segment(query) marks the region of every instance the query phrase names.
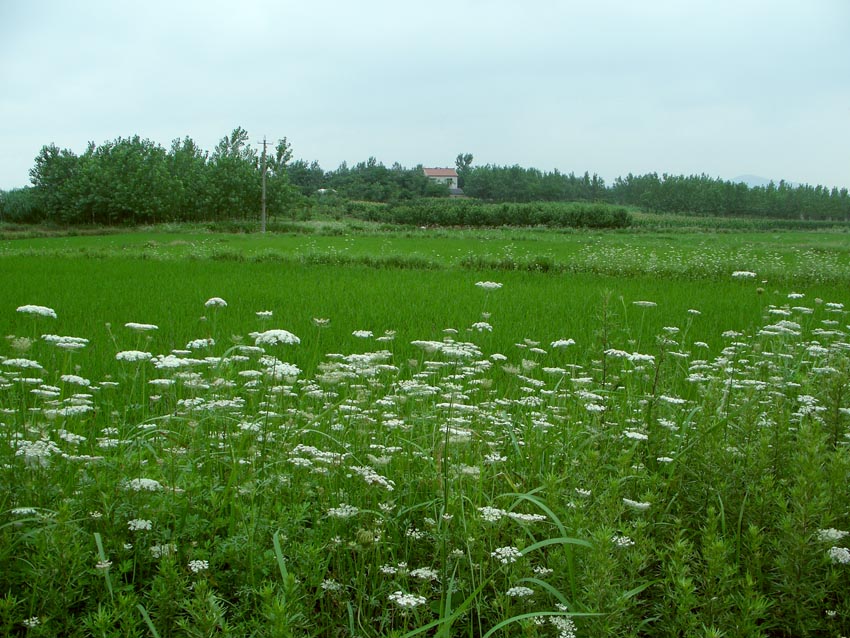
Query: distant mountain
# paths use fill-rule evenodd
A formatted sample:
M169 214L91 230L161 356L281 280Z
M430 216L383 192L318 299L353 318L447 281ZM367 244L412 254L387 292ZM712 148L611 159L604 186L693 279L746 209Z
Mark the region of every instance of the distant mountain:
M753 175L740 175L729 180L734 183L743 183L750 187L767 187L772 180L776 186L778 185L780 180L773 180L761 176ZM786 184L791 187L795 187L799 185L794 182L790 182L786 181Z

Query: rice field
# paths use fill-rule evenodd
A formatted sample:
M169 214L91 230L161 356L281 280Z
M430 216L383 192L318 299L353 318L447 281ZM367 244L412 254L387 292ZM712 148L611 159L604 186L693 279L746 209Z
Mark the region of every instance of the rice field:
M840 636L850 634L850 512L848 504L850 401L850 288L841 233L782 233L754 236L500 233L416 235L364 231L347 235L243 236L141 233L115 236L15 240L0 243L0 572L0 634L14 636L713 636Z

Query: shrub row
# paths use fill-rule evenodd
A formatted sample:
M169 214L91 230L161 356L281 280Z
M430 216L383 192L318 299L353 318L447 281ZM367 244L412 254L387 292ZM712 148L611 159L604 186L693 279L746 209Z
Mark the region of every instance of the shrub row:
M548 202L491 204L473 200L422 199L412 203L399 203L386 206L349 206L346 211L349 215L370 221L385 222L421 226L459 226L482 227L509 226L539 226L585 228L624 228L631 225L632 217L626 208L600 203L576 203Z

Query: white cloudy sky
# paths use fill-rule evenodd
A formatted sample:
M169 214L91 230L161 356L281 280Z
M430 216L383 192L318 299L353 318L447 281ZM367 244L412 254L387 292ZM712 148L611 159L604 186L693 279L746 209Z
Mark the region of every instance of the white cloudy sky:
M0 189L26 185L35 154L48 142L81 153L89 139L97 143L138 133L167 147L172 139L188 135L207 150L238 125L248 130L254 140L287 136L297 157L318 161L326 170L374 156L387 164L452 166L458 152L473 152L476 164L517 164L551 170L597 172L608 180L631 172L704 173L725 178L746 174L833 186L850 186L850 2L846 0L426 0L220 0L120 2L109 0L0 0Z

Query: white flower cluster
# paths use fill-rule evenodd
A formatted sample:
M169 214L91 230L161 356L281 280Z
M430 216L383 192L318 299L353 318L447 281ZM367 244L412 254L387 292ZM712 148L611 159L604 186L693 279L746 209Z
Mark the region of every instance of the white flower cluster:
M731 276L734 278L745 279L751 279L756 277L758 275L754 272L750 271L734 271Z
M205 307L227 307L227 302L223 299L219 297L212 297L205 302Z
M91 381L85 378L75 375L67 374L65 375L61 375L60 379L62 382L86 387L91 385Z
M42 339L51 344L61 349L70 350L75 350L83 348L89 343L88 339L79 337L55 335L53 334L42 335Z
M332 518L347 519L356 516L359 512L359 508L343 503L336 508L330 508L327 513L328 516Z
M128 527L129 531L152 530L152 521L145 519L133 519L128 522Z
M652 503L646 502L641 502L632 500L627 498L623 498L624 504L629 507L638 511L645 511L649 509Z
M212 338L200 338L191 341L186 345L186 349L190 350L194 350L207 348L215 346L215 340Z
M525 598L530 597L534 594L534 590L528 587L522 586L516 586L512 587L506 591L506 595L510 597L521 598Z
M631 362L637 362L654 363L655 359L653 355L638 353L636 352L630 353L620 350L611 348L604 351L605 355L610 357L627 359Z
M24 358L14 358L10 359L6 359L2 361L3 365L11 367L26 369L43 369L43 366L36 361Z
M350 469L359 475L369 484L377 484L389 491L393 491L395 488L395 483L391 480L379 474L372 468L368 466L351 466Z
M835 542L842 539L848 535L847 531L840 530L833 528L826 529L822 529L818 530L817 535L818 540L822 542Z
M206 560L191 560L188 564L188 568L194 573L198 573L207 570L209 567L209 562Z
M490 555L503 564L509 564L514 563L523 556L520 551L515 547L511 546L497 548Z
M555 616L551 618L551 624L558 630L558 638L576 638L576 628L574 623L570 617L566 616Z
M255 341L255 346L273 346L278 344L287 345L300 344L300 338L286 330L280 329L273 329L258 333L251 333L250 335Z
M827 553L832 563L837 564L850 564L850 550L844 547L836 546L832 546Z
M148 352L133 350L121 351L116 354L116 360L120 361L135 362L146 361L152 359L153 355Z
M159 491L163 489L162 485L157 480L146 478L136 478L138 479L133 479L127 482L127 488L134 491Z
M400 562L395 566L389 564L385 564L380 567L381 574L389 575L395 575L397 574L404 575L408 573L408 564L405 562Z
M24 305L17 308L15 311L26 314L33 314L53 318L57 318L56 312L52 309L48 307L37 305Z
M490 281L480 281L475 283L475 287L476 286L483 289L488 291L492 290L496 290L502 288L503 284L501 283Z
M565 348L570 346L575 345L575 341L571 338L567 339L561 339L551 342L551 348Z
M131 330L142 332L158 330L158 326L151 324L129 322L125 323L125 327Z
M291 363L283 362L271 355L265 355L259 358L259 362L264 368L264 373L268 376L275 380L298 377L301 373L301 369Z
M627 536L615 535L611 537L611 542L616 546L622 548L634 546L634 541Z
M410 576L416 578L423 580L430 581L437 581L439 577L438 573L434 570L430 568L418 568L410 571Z
M342 584L337 581L333 579L324 579L320 586L325 591L334 592L341 591L343 588Z
M425 597L418 595L404 592L400 590L398 590L388 596L389 601L395 603L400 607L404 609L412 609L425 603L427 599Z
M36 441L20 440L16 442L17 449L14 455L24 457L27 464L31 466L39 466L46 467L49 463L50 457L54 455L62 455L61 449L54 442L44 439Z

